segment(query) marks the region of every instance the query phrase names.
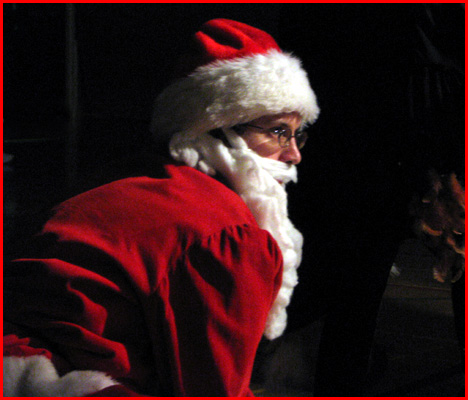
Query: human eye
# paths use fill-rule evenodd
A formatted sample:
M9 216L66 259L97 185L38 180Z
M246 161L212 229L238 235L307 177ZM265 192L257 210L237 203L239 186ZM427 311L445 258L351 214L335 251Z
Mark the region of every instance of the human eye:
M283 136L287 135L287 129L281 126L277 126L279 127L273 127L268 130L271 135L276 136Z

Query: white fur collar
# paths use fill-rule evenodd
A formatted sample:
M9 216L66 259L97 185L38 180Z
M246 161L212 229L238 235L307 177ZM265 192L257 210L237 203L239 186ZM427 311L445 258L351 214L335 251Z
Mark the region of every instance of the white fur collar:
M280 336L284 332L287 322L287 316L286 309L298 280L296 270L301 262L303 238L300 232L296 230L288 217L287 206L287 196L284 185L290 180L297 180L295 167L263 158L247 148L245 141L231 130L226 129L224 132L232 148L225 146L222 141L213 137L207 133L195 137L182 133L174 135L170 142L170 150L173 158L210 175L215 175L217 171L224 176L232 186L235 192L240 195L254 216L260 227L268 231L278 243L283 255L283 281L279 292L269 313L264 333L267 338L272 340ZM283 184L278 183L277 179L283 180Z

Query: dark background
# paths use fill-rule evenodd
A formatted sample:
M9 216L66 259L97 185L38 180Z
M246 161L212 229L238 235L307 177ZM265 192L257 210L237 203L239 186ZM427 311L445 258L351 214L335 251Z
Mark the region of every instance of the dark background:
M366 335L355 331L356 341L368 343L375 315L398 244L411 233L408 205L414 193L424 193L427 170L434 168L441 173L455 172L464 183L464 4L278 4L4 4L4 152L14 158L4 165L4 250L6 257L14 254L24 239L35 230L44 210L78 191L88 177L108 163L137 150L149 140L147 129L154 97L168 81L172 68L190 35L205 21L219 17L236 19L272 33L284 50L291 51L302 59L322 110L319 120L312 128L299 170L299 184L290 188L290 217L305 236L304 261L300 271L300 282L291 305L289 329L299 328L341 304L346 304L330 329L340 329L344 317L354 320L353 325L368 327ZM69 55L76 48L76 60ZM360 310L359 315L349 310Z

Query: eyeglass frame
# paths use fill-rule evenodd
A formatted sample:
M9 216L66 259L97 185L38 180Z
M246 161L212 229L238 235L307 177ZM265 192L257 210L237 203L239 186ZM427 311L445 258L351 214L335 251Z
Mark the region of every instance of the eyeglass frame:
M303 142L299 142L296 140L296 145L299 150L303 148L308 138L308 134L306 130L297 131L295 135L289 127L282 127L283 132L278 133L273 132L273 130L278 130L279 127L277 126L269 128L260 127L249 123L243 123L245 124L240 124L231 128L238 132L241 128L248 127L252 127L264 132L267 132L276 136L279 146L284 149L289 147L292 138L296 138L298 133L304 136ZM290 135L286 136L286 140L282 146L281 141L280 143L281 137L285 137L284 132L290 132Z

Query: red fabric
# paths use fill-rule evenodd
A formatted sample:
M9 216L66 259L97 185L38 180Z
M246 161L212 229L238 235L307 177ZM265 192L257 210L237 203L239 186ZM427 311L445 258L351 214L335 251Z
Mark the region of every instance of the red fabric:
M3 355L5 356L28 357L28 356L41 355L47 357L48 359L52 359L52 354L48 350L40 348L35 348L30 346L31 339L27 338L20 338L16 335L11 334L3 337Z
M255 54L263 54L271 50L281 51L278 45L272 36L262 30L240 22L226 19L214 19L205 23L195 35L193 40L191 50L181 59L180 64L177 68L179 76L186 75L192 72L198 67L220 60L229 60L239 57L243 57Z
M37 251L31 257L15 261L5 269L4 286L5 318L9 323L50 344L50 351L57 353L71 364L70 369L102 370L138 392L150 395L185 396L251 396L249 382L255 354L269 310L281 283L282 261L278 245L267 232L259 229L251 213L237 195L219 182L189 167L169 165L167 169L168 179L157 179L143 177L124 179L82 194L60 205L37 238Z

